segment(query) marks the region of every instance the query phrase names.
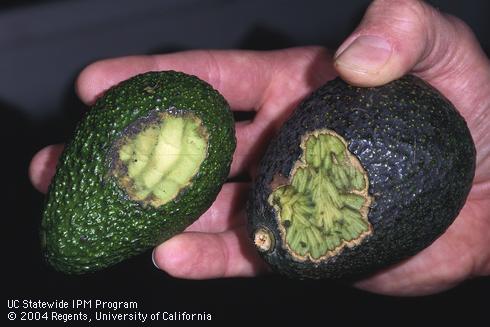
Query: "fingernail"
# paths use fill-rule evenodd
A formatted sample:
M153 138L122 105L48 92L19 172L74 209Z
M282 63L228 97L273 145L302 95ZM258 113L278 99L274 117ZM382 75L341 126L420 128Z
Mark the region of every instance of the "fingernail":
M341 45L340 50L335 56L335 64L354 71L365 73L374 73L379 72L384 65L388 62L392 52L392 47L385 39L375 36L364 35L360 36L344 49Z
M156 264L155 257L156 248L154 249L153 250L152 254L151 258L152 256L152 261L155 267L160 270L160 267Z

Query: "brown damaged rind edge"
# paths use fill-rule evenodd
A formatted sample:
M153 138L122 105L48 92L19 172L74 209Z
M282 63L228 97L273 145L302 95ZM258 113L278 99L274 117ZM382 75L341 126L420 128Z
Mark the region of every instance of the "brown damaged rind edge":
M247 207L249 235L261 255L274 271L295 278L319 278L351 280L370 274L413 255L427 247L445 231L454 220L464 205L474 177L476 153L473 141L464 119L447 99L431 86L415 76L407 75L382 87L370 88L353 87L338 78L325 84L300 104L271 142L260 164ZM324 137L321 149L307 143L313 137ZM336 162L339 167L334 172L326 161ZM367 192L363 193L361 179L367 183ZM358 226L349 232L344 228L350 224ZM323 205L330 213L320 210ZM341 153L342 161L334 153ZM297 228L291 232L296 223Z

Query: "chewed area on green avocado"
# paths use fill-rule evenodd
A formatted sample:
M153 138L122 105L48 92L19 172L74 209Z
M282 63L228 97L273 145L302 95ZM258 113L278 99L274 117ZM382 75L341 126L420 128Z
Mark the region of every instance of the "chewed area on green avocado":
M133 129L129 127L129 132L118 141L113 156L115 156L112 172L118 184L132 200L140 202L144 205L150 205L154 207L158 207L174 199L180 191L190 184L192 179L197 173L201 164L207 156L208 134L201 121L198 117L190 113L180 114L171 114L167 112L155 114L152 118L137 122Z
M357 245L368 235L373 231L367 217L372 198L368 195L368 181L367 174L356 157L349 152L346 142L341 136L330 130L324 129L311 132L303 136L300 146L303 151L301 157L294 165L288 179L277 174L271 184L272 191L268 199L269 203L275 210L283 241L291 255L300 260L318 261L336 255L346 246L351 247Z

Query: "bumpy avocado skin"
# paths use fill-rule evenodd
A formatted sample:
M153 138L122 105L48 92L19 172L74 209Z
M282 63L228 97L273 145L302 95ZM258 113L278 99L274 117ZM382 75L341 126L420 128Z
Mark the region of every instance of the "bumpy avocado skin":
M316 91L299 106L281 128L278 134L271 142L261 162L248 205L249 232L253 241L256 229L266 227L275 237L275 245L271 250L261 254L274 271L296 278L322 278L351 280L367 275L417 253L429 245L449 227L463 206L471 187L475 169L475 147L465 121L449 101L435 89L415 76L409 75L381 87L373 88L360 88L351 86L338 78L329 82ZM295 162L301 154L300 144L302 135L310 131L326 128L335 131L347 141L349 151L357 157L368 174L369 182L369 194L374 198L367 217L374 231L359 244L351 248L346 247L337 255L318 262L296 260L286 249L282 241L275 211L268 203L273 178L277 173L288 177Z
M136 76L108 90L87 113L76 129L72 139L68 142L59 160L56 173L48 192L41 227L41 236L45 257L55 269L67 273L78 274L102 269L146 250L182 231L204 212L213 202L227 176L236 144L233 117L225 99L208 84L196 77L173 71L161 72L150 72ZM110 153L112 145L125 131L126 127L136 120L150 115L156 111L191 112L201 119L209 134L208 153L189 186L182 191L177 198L159 207L145 206L129 199L109 174L112 157Z

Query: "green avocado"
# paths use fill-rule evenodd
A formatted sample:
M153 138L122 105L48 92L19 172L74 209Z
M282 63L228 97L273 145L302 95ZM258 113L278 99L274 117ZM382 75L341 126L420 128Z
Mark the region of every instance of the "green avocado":
M407 75L384 86L372 88L352 87L338 78L327 83L316 91L296 109L271 142L260 164L248 206L249 234L257 249L273 270L294 278L322 278L352 280L377 271L417 253L429 245L449 227L463 206L471 187L475 169L475 147L464 119L447 99L427 83L412 75Z
M94 105L79 124L59 160L56 172L47 196L41 227L41 237L45 258L57 270L67 273L79 274L103 269L144 251L182 231L202 214L212 204L228 175L236 144L233 117L226 100L208 84L194 76L172 71L150 72L133 77L108 90Z

